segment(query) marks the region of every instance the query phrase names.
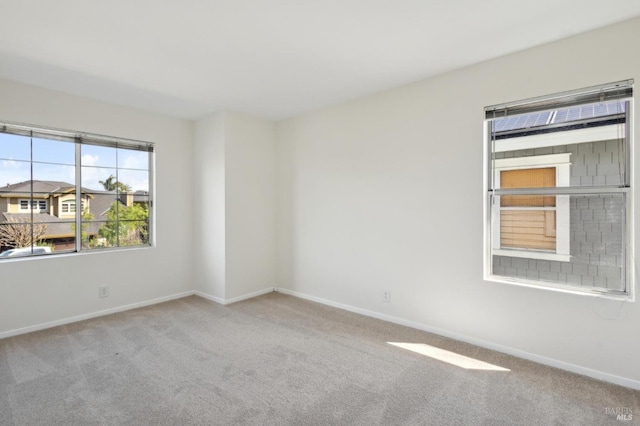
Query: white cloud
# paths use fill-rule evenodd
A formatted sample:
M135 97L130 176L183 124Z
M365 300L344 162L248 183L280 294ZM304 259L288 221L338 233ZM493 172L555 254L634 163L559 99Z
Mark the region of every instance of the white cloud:
M145 152L131 151L127 152L123 159L121 150L121 156L119 160L119 165L121 168L141 170L147 170L149 166L149 154Z
M14 160L3 160L2 165L3 168L17 168L22 164Z
M2 160L2 167L0 167L0 186L4 186L8 184L13 184L26 181L30 179L30 170L27 163L18 161L10 160Z
M98 164L99 159L99 155L84 154L81 158L81 164L84 166L93 166L97 164Z

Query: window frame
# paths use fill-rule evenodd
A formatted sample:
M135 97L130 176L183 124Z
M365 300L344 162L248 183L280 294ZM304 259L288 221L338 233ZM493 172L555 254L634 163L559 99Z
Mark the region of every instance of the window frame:
M553 260L566 262L570 260L569 195L556 195L556 205L553 209L556 213L556 247L555 252L550 252L538 250L502 248L501 244L498 248L492 247L492 255L497 255L542 260ZM542 155L537 156L496 159L494 168L495 172L494 181L494 189L500 189L500 171L523 170L542 168L555 168L556 178L556 187L568 186L570 181L570 153L560 153L556 154ZM493 197L498 214L493 215L492 234L493 241L501 242L501 217L500 213L504 208L500 206L500 194Z
M64 214L75 214L77 210L76 207L76 201L75 199L73 200L65 200L60 202L60 212ZM85 205L84 200L82 200L81 205L82 212L85 208L84 203ZM65 212L65 207L67 207L67 209Z
M69 214L77 212L76 211L75 205L76 207L75 201L63 201L65 202L61 202L61 213L65 213ZM73 205L73 209L71 208Z
M483 156L484 186L484 222L483 245L484 249L483 276L485 281L496 282L574 294L635 301L635 276L633 268L634 237L633 184L633 136L634 114L633 79L617 82L491 106L485 108ZM492 245L495 237L492 216L492 197L503 195L555 195L584 197L609 195L621 199L621 207L618 225L622 230L620 234L622 247L619 263L621 284L620 288L610 287L604 288L598 283L583 286L562 282L552 282L541 279L520 278L516 275L505 274L495 275L492 270L494 258ZM620 172L619 183L607 176L606 183L560 187L556 189L546 188L541 191L530 189L522 191L496 188L494 162L501 160L495 153L519 150L526 151L544 147L555 153L557 146L604 141L619 140L624 157L620 162ZM491 122L501 118L610 102L617 101L624 103L624 109L616 116L615 128L605 126L543 134L525 132L523 136L500 139L494 138ZM495 253L499 256L517 257L511 254ZM526 256L530 262L539 262L530 256Z
M155 227L155 205L154 201L155 185L155 143L151 142L42 126L6 121L0 121L0 133L14 135L36 139L67 142L75 144L75 157L73 165L75 169L75 175L71 184L74 188L75 198L60 203L58 213L67 217L76 225L74 235L75 245L74 249L48 253L46 257L54 255L71 255L106 252L116 250L125 250L151 248L156 246ZM84 195L85 191L82 187L82 167L89 167L82 162L82 146L98 146L120 150L142 151L148 153L148 162L145 164L146 168L134 169L115 164L113 170L137 170L146 172L148 179L148 185L145 190L146 204L148 211L148 216L145 229L147 237L145 243L132 245L121 245L120 241L114 246L87 249L83 247L82 235L83 231ZM33 214L37 212L49 213L50 200L33 198L33 192L31 198L18 197L18 212L32 215L29 224L37 223L33 218ZM22 209L22 201L32 204L37 202L39 207L44 201L46 209ZM32 254L24 256L3 258L0 261L13 260L22 260L43 257ZM33 176L33 165L42 163L32 158L28 160L19 160L30 164L31 171L30 181L38 180ZM120 199L120 189L116 189L114 201ZM69 211L64 213L62 206L65 202L69 207ZM76 206L75 211L71 211L71 204ZM30 247L37 247L35 241ZM81 210L76 209L78 205L82 206Z
M44 199L28 199L20 198L18 202L19 208L17 210L27 212L46 212L48 209L48 200ZM27 203L27 208L23 208L23 203ZM33 209L36 204L38 208ZM44 208L40 207L44 203Z

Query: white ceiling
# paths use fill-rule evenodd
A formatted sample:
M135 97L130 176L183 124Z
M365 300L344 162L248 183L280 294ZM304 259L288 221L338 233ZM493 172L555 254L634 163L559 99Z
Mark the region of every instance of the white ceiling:
M0 77L93 98L191 119L222 110L243 112L271 119L282 119L430 77L434 75L640 15L640 0L285 0L0 0L3 19L0 28Z

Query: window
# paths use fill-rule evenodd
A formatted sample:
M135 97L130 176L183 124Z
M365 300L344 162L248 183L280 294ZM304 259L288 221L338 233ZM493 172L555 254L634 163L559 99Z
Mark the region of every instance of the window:
M153 205L152 201L153 157L154 145L149 143L82 133L0 122L0 181L7 184L0 187L0 258L41 254L52 254L137 246L143 247L152 245Z
M580 90L489 107L485 109L486 145L485 279L497 281L568 290L573 292L603 294L626 297L632 294L632 272L628 269L631 221L629 217L631 192L630 132L632 87L633 81L629 80Z
M515 257L564 261L570 261L569 208L569 200L567 195L496 195L494 201L499 212L495 213L493 228L494 254ZM570 176L570 153L495 159L495 189L554 188L568 185Z
M62 212L65 213L69 213L74 212L76 211L76 207L75 202L63 202L61 208L62 206Z
M20 210L24 211L28 211L32 210L36 211L45 212L47 209L47 200L36 200L20 199Z
M61 207L62 214L63 213L75 213L76 211L76 205L75 200L71 201L66 201L62 202ZM81 206L84 211L85 205L84 200L83 202L82 200L81 205Z

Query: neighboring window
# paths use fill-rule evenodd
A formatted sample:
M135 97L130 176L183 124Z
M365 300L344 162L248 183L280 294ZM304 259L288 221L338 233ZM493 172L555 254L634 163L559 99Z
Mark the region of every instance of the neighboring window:
M47 200L32 200L20 199L20 211L30 211L32 210L45 212L47 208Z
M152 214L153 144L88 134L7 123L0 123L0 182L7 184L0 187L0 258L40 254L52 254L136 246L148 246L152 244Z
M76 210L75 206L75 202L63 202L61 208L62 206L62 212L65 213L75 212Z
M493 232L493 254L515 257L564 261L570 261L569 202L569 197L565 195L496 195L494 198L495 208L500 211L494 215ZM494 164L495 172L494 185L496 189L551 188L567 186L570 180L570 153L497 159Z
M62 213L75 213L76 211L76 202L74 201L63 201L61 205L61 209ZM81 204L83 211L85 206L85 205L83 200Z
M578 292L628 296L632 294L632 273L629 268L631 179L630 139L632 80L495 106L486 108L487 195L486 224L485 279L563 289Z

